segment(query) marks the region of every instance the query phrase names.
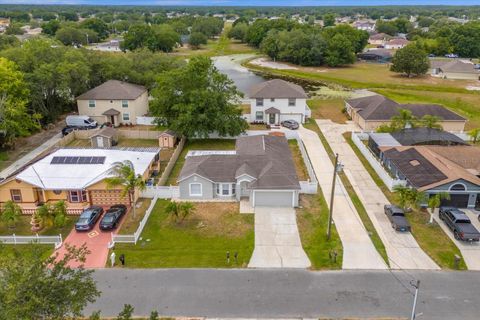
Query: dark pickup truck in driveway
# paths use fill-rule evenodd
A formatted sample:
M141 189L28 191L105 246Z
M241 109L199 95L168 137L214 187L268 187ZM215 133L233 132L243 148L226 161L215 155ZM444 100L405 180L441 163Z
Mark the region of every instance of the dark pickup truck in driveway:
M476 228L471 224L471 221L466 214L462 211L456 208L452 207L441 207L439 211L439 218L444 221L447 226L453 231L455 239L459 240L472 242L480 240L480 234Z
M406 221L404 210L396 206L392 205L385 205L384 207L384 211L390 221L392 226L396 231L400 231L405 232L411 231L411 228L407 220Z

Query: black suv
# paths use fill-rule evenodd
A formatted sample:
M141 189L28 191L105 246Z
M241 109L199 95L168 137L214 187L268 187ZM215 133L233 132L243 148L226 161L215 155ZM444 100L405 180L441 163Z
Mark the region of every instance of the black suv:
M475 242L480 240L480 234L476 228L471 224L471 221L467 215L462 211L456 208L452 207L441 207L439 211L439 218L453 231L455 239L464 241Z

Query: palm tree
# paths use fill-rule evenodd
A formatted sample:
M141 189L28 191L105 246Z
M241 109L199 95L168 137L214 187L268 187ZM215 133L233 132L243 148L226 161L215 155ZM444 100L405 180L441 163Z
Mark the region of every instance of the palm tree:
M185 202L181 205L180 209L182 220L181 219L182 223L189 215L195 211L195 209L194 205L190 202Z
M399 109L398 111L398 115L392 117L391 120L391 124L392 128L394 128L398 130L415 126L416 118L412 113L410 110L404 109Z
M473 143L474 144L478 141L480 134L480 128L476 128L469 131L468 130L468 135L470 136Z
M4 208L1 213L1 218L9 227L10 228L14 229L16 227L16 223L21 215L22 213L20 206L11 200L9 200L4 204Z
M178 202L171 201L167 206L165 209L166 213L172 215L174 218L176 223L177 223L179 218L180 218L180 222L183 222L189 215L195 211L195 209L194 205L190 202L176 203Z
M421 125L427 128L434 129L442 129L442 126L439 124L440 118L436 116L432 115L424 115L421 119L420 121Z
M174 201L170 201L166 207L165 209L166 213L173 216L175 220L175 222L177 222L180 214L180 204Z
M122 186L121 197L129 196L129 203L131 204L133 212L133 219L136 215L135 200L135 190L143 190L146 188L144 178L139 174L135 174L133 163L128 160L126 160L122 162L115 162L112 166L108 173L112 176L105 179L108 187L111 188L118 186Z
M397 197L397 200L399 204L406 212L408 208L414 207L412 208L417 208L426 201L426 194L423 192L413 188L400 185L396 185L393 189Z
M409 203L409 189L411 189L407 187L402 185L396 185L395 187L394 185L393 191L396 196L399 206L406 210L407 207Z
M449 200L450 199L450 195L448 193L444 192L440 192L430 197L428 201L428 206L431 210L429 224L432 224L433 222L433 216L435 212L436 208L439 208L443 199Z

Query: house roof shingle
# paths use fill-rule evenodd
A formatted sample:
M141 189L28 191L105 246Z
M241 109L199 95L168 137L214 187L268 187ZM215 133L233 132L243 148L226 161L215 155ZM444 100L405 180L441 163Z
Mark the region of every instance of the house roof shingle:
M144 86L138 85L116 80L109 80L104 83L82 94L75 99L80 100L134 100L148 90Z
M464 140L457 136L453 134L439 129L421 127L419 128L410 128L396 131L389 134L399 143L404 146L425 145L431 144L454 145L468 145Z
M237 177L246 174L256 179L248 185L253 189L278 189L282 190L291 189L299 189L300 187L296 173L291 152L285 137L261 135L238 138L236 144L236 154L217 154L194 156L187 157L179 176L179 182L194 174L198 175L213 182L235 182Z
M279 79L274 79L258 84L251 88L250 93L250 98L306 98L308 97L304 90L301 86Z
M475 68L473 63L467 62L465 62L461 60L455 60L451 61L431 61L431 68L438 68L442 70L443 72L458 73L475 73L480 74Z

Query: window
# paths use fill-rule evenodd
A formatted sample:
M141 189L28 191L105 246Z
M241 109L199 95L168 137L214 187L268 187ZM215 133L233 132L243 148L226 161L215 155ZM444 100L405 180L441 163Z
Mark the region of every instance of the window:
M217 183L216 186L216 191L217 195L222 196L230 196L235 195L236 190L236 186L235 184L227 183Z
M86 202L87 200L87 195L86 191L78 190L69 191L68 195L69 201L69 202L73 203Z
M94 108L96 105L96 104L95 100L89 100L88 104L90 108Z
M450 190L455 191L464 191L466 190L465 185L461 184L456 184L452 186L451 186Z
M263 121L263 112L261 111L257 111L255 115L256 122L257 121Z
M234 195L236 194L236 184L232 184L232 193L231 191L232 195Z
M289 98L288 101L288 106L295 106L296 104L296 99Z
M17 189L12 189L10 190L11 194L11 198L13 202L22 202L22 199L21 190Z
M264 103L263 99L257 98L256 101L256 106L263 106L264 104Z
M130 116L129 113L123 113L122 117L123 121L128 121L130 120Z
M128 100L122 100L122 108L128 108Z
M275 102L275 98L271 98L270 100L271 102Z
M229 184L222 184L222 195L228 196L230 193L230 188Z
M191 183L190 186L190 196L202 196L202 185L199 183Z

